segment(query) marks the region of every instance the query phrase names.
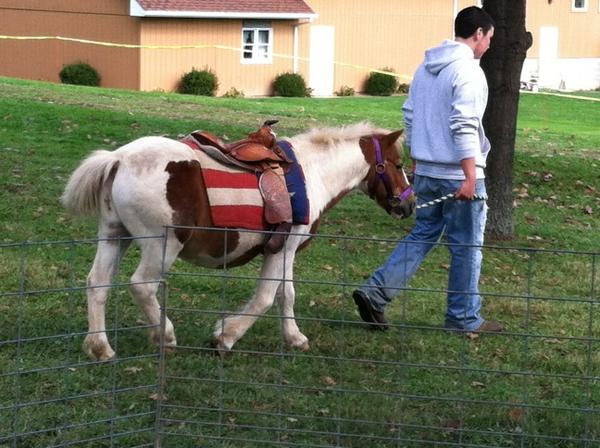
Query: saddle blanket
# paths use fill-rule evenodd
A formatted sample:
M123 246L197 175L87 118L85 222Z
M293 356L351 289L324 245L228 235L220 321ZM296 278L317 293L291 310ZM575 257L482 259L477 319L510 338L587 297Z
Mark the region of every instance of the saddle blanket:
M301 165L297 163L297 159L292 146L288 141L281 140L277 142L278 147L285 153L289 160L293 162L285 172L284 175L291 201L293 221L294 224L308 224L310 221L309 211L310 213L309 200L306 191L305 179L303 170Z
M212 222L215 227L242 228L252 230L266 230L270 227L264 218L264 202L258 186L258 175L245 169L216 160L205 152L202 148L184 139L183 142L196 150L200 161L202 174L208 197ZM279 140L278 145L293 162L286 171L284 175L292 207L292 220L294 224L309 224L309 201L306 193L305 180L302 168L297 162L291 143Z
M198 151L202 170L202 174L208 197L213 225L217 227L242 228L252 230L264 230L268 227L263 217L263 200L258 187L258 179L257 175L246 170L229 165L223 164L215 160L202 151Z

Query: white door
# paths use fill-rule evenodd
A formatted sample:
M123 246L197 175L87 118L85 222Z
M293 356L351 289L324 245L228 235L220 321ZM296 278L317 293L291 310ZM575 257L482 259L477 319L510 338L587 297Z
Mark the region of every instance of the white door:
M309 86L312 90L313 96L332 96L334 89L334 26L311 26L310 31L310 56L309 79Z
M561 75L559 70L558 57L558 28L554 27L540 27L540 34L539 67L539 85L542 87L551 88L555 89L559 87L561 80Z

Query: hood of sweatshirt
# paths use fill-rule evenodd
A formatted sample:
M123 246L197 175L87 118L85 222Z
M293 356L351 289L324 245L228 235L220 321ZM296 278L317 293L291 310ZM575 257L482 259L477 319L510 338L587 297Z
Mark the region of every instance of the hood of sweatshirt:
M451 40L445 40L439 46L426 50L424 64L427 71L434 75L438 75L440 71L450 64L461 59L474 59L474 52L465 44Z

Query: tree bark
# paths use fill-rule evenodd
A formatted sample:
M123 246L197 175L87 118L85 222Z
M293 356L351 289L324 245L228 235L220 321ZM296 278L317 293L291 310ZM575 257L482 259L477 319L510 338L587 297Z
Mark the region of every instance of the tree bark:
M484 0L483 7L492 17L496 23L495 32L489 49L481 59L481 66L486 76L489 89L488 103L483 120L483 125L492 147L487 161L486 176L489 210L486 230L489 236L498 239L511 239L513 235L513 199L512 190L513 168L520 81L520 76L527 50L532 44L532 35L525 29L526 0Z

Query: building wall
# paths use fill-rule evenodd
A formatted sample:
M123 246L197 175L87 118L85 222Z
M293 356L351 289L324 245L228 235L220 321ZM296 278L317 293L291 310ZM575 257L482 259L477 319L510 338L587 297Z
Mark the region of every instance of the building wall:
M425 2L397 2L398 7L390 7L391 2L387 0L345 0L341 1L323 0L307 0L311 8L320 15L312 24L300 26L302 43L300 54L305 57L310 57L310 26L334 26L334 58L337 63L334 68L334 90L338 90L342 85L353 86L357 91L362 91L370 69L346 66L341 63L355 65L378 69L386 67L393 68L396 73L410 77L422 59L424 50L439 43L444 39L452 37L453 3L448 0L432 0ZM300 62L301 72L306 77L308 73L307 63ZM409 82L408 78L400 78L400 82Z
M79 0L44 0L43 2L31 0L0 0L0 34L21 36L25 35L40 36L62 36L93 40L133 44L139 43L139 20L129 17L128 2L120 0L103 0L99 2L86 2ZM132 89L139 89L139 50L106 47L54 40L29 40L25 41L0 40L0 75L55 82L59 81L59 73L64 64L80 61L87 62L99 71L102 86Z
M528 52L521 79L529 80L533 77L538 78L540 87L573 90L599 88L600 81L600 0L588 0L587 12L571 12L572 0L554 0L550 2L528 2L526 22L527 28L533 35L533 44Z
M294 21L272 21L275 54L271 65L242 64L239 52L225 49L198 49L178 50L126 49L50 40L24 41L0 40L0 75L57 82L60 69L64 64L82 60L89 63L101 73L103 86L133 89L175 91L182 75L193 67L213 69L220 80L219 95L234 87L248 95L268 95L271 91L271 83L277 74L294 69ZM325 26L333 28L333 62L332 91L348 85L361 92L370 68L391 68L400 75L400 82L407 82L422 59L424 50L452 36L453 13L476 2L472 0L429 0L425 2L398 2L396 7L390 7L390 0L306 0L319 16L314 22L298 24L297 70L310 82L310 77L326 71L321 62L310 68L312 28ZM105 0L94 2L73 0L0 0L0 34L62 36L121 43L159 45L200 44L240 48L242 20L157 19L129 17L127 0ZM599 87L600 83L600 0L588 0L588 11L584 13L571 12L571 0L534 0L527 3L527 29L532 32L534 40L524 67L522 80L537 75L542 87L575 89ZM558 37L554 54L540 36L556 27ZM317 41L312 50L320 48Z
M247 95L266 95L270 93L273 80L279 73L292 71L292 59L273 57L273 64L242 64L240 52L226 49L204 48L202 49L164 50L142 49L141 54L141 89L175 91L182 75L194 68L202 69L208 67L216 73L219 81L218 95L222 95L232 87L243 92ZM144 19L141 30L141 43L145 45L219 45L239 49L241 45L242 20L163 19ZM293 21L272 21L274 53L291 55L293 50Z
M559 27L559 36L558 57L563 58L600 58L600 17L599 0L588 0L588 7L587 12L571 12L571 0L553 0L550 4L546 1L542 2L528 2L526 22L527 28L534 36L533 45L528 52L528 57L535 58L539 57L540 45L540 27Z

